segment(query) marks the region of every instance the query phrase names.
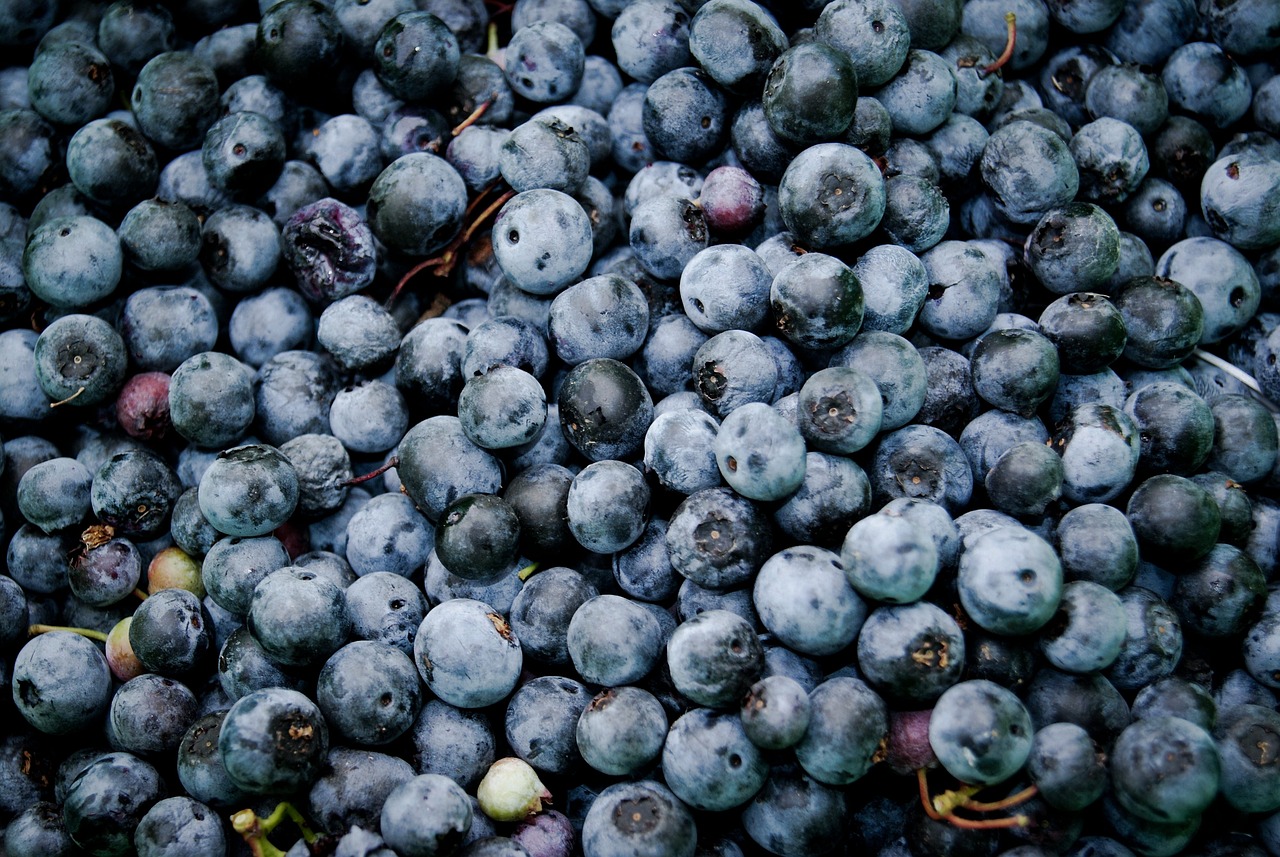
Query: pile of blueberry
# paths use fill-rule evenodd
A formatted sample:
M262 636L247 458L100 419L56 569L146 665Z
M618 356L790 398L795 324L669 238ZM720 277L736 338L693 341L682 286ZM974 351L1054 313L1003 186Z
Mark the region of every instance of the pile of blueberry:
M9 857L450 857L989 857L1280 856L1280 514L1280 2L1272 0L240 0L2 0L0 11L0 547L0 852Z

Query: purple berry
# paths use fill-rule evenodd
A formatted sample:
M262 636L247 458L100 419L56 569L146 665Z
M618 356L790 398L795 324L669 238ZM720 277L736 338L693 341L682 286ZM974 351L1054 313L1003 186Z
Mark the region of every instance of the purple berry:
M699 200L705 219L713 232L729 235L746 234L762 220L765 210L765 201L763 188L751 174L740 167L725 165L712 170L705 179Z
M283 251L286 263L295 276L299 288L307 298L320 303L327 303L358 292L372 283L376 272L377 255L372 231L355 209L333 198L326 198L302 207L286 222L282 235Z

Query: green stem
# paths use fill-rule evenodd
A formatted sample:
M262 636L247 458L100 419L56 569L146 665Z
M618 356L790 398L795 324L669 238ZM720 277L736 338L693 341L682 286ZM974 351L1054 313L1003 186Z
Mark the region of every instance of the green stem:
M108 635L103 632L90 629L62 626L58 626L42 624L33 624L29 626L28 631L31 636L49 632L60 631L75 633L85 637L105 643Z
M534 562L520 569L517 573L518 578L522 581L526 581L538 571L540 567L540 562Z

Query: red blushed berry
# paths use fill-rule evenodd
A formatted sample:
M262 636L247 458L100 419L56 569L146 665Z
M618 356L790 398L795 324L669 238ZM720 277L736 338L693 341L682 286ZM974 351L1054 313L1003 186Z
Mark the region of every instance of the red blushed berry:
M763 188L750 173L739 167L727 165L715 168L707 175L700 193L699 203L708 224L713 232L732 235L746 233L760 222L765 212L765 198Z
M291 561L311 550L308 526L292 521L288 521L273 531L272 535L283 544L289 556Z
M121 429L130 436L145 441L163 438L171 429L169 402L170 375L162 372L144 372L129 378L122 387L116 400L116 418Z
M910 773L918 769L930 767L937 763L928 738L928 732L931 710L892 712L890 716L890 727L885 752L885 760L893 770L899 773Z

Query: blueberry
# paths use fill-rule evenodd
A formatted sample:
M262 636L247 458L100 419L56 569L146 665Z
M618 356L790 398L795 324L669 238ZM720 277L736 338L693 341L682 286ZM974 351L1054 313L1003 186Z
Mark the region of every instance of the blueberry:
M25 519L48 534L79 524L90 510L90 492L93 476L85 466L75 459L61 457L35 464L24 473L17 484L17 505Z
M604 594L587 599L578 607L569 623L566 641L569 656L579 676L589 684L613 687L636 683L649 674L658 663L665 640L663 630L653 612L640 604L618 595Z
M602 460L587 465L572 479L566 499L568 526L576 541L588 550L598 553L612 553L626 549L638 539L643 531L650 497L650 491L640 471L631 465L615 460Z
M414 397L426 411L438 413L445 405L454 401L463 384L461 361L467 337L467 328L454 320L442 318L424 320L413 327L402 339L395 361L395 379L397 387Z
M431 773L417 776L396 787L388 796L381 813L380 824L383 836L396 853L419 857L454 852L471 828L473 812L465 792L457 783L442 775Z
M632 282L614 273L589 278L564 290L551 303L548 320L548 334L557 355L565 364L574 365L593 358L626 359L636 352L644 342L649 326L649 307L643 292Z
M886 502L898 498L913 498L933 501L951 510L958 510L966 506L973 492L973 474L968 461L956 441L939 429L932 426L913 424L882 436L875 448L868 472L874 496Z
M1245 631L1260 611L1266 590L1261 570L1250 556L1232 545L1218 544L1191 566L1188 574L1177 579L1170 601L1171 605L1178 613L1187 629L1205 638L1216 639L1236 636Z
M217 675L219 686L230 700L235 701L252 692L272 687L282 687L304 692L312 686L313 682L299 670L281 667L274 662L253 636L247 626L242 625L231 633L221 647L218 656L218 671Z
M745 330L759 329L768 311L768 295L772 278L763 262L757 254L740 245L727 244L712 246L700 251L688 262L680 276L680 298L688 317L703 333L714 334L734 329Z
M467 439L457 418L449 415L430 418L410 428L399 444L399 461L397 471L408 495L423 511L428 520L437 520L446 506L458 497L467 493L495 493L501 486L501 471L497 460ZM443 461L449 462L448 466L441 467Z
M929 742L943 767L963 782L997 784L1009 778L1021 768L1031 750L1033 734L1031 717L1021 701L1008 690L987 680L968 680L955 685L943 693L936 704L929 722Z
M128 681L113 695L108 714L108 727L113 738L113 745L141 756L151 756L176 750L183 736L197 718L197 699L190 689L178 681L152 674L144 674Z
M1206 467L1226 474L1239 483L1249 484L1269 473L1275 461L1274 451L1277 447L1274 421L1270 420L1263 407L1252 397L1240 394L1219 396L1210 406L1214 423L1214 435L1213 448L1205 462Z
M1038 319L1040 331L1056 347L1061 371L1075 375L1088 375L1102 371L1120 356L1128 339L1123 319L1118 310L1104 294L1077 292L1058 298L1045 309Z
M573 194L582 190L591 162L591 151L583 135L565 121L554 115L541 114L536 118L515 127L502 143L498 156L498 166L502 177L517 193L542 188Z
M1072 203L1063 207L1051 209L1041 217L1027 240L1025 252L1026 262L1042 285L1057 295L1104 288L1119 266L1119 230L1114 221L1101 207L1087 203Z
M950 340L970 339L990 326L998 312L1002 274L998 260L977 242L948 240L936 245L921 256L928 278L929 286L917 320L923 330L931 335Z
M427 609L426 601L422 591L401 575L380 571L364 575L350 585L344 592L347 616L351 623L352 635L358 638L390 644L411 656L413 640Z
M285 522L294 513L298 498L298 481L296 472L286 457L273 447L261 444L250 444L229 449L219 454L199 480L199 504L206 518L219 530L233 536L260 536L270 532Z
M119 284L123 267L123 253L120 242L114 231L101 220L86 214L53 218L35 228L22 253L22 272L28 287L35 296L57 307L68 309L87 307L111 295Z
M624 364L608 358L596 358L582 363L570 370L562 383L558 398L560 423L566 437L575 448L591 461L625 457L639 452L653 415L652 400L638 376Z
M415 256L426 256L441 250L460 231L467 198L466 187L461 177L444 159L426 152L419 152L396 159L374 179L366 206L366 219L375 236L391 250Z
M771 852L786 857L800 857L820 851L827 842L840 839L845 835L847 805L845 792L812 779L796 766L780 765L773 767L762 788L742 812L742 823L746 832L754 842Z
M1130 586L1120 593L1128 621L1126 636L1120 655L1107 670L1106 676L1117 689L1135 691L1170 674L1182 656L1184 639L1180 621L1175 611L1156 594L1140 586Z
M649 692L637 687L623 686L602 691L593 698L580 714L575 731L576 746L583 759L595 770L612 775L624 775L638 772L658 758L668 731L666 714L660 702Z
M1280 727L1277 723L1274 710L1263 706L1245 704L1228 708L1213 729L1220 765L1219 791L1232 807L1245 812L1271 812L1277 801L1276 782L1258 752L1258 745L1270 741Z
M43 733L60 735L81 731L101 722L110 702L111 673L102 654L90 639L67 632L57 631L39 635L24 644L16 656L12 672L12 697L14 706L27 722Z
M782 267L774 277L770 289L770 301L776 324L784 336L794 344L809 348L831 348L848 344L858 332L864 320L864 290L857 272L835 258L822 253L807 253Z
M311 786L307 796L310 806L309 816L321 830L334 835L363 833L377 842L378 850L346 852L371 857L385 857L382 838L370 832L378 830L382 808L391 792L415 776L412 766L402 758L366 750L343 747L332 747L327 754L324 772ZM339 844L336 854L343 854L343 845Z
M508 135L500 129L477 125L466 129L450 141L445 152L446 160L459 172L470 191L478 193L500 177L499 152Z
M779 500L794 492L803 481L805 466L805 449L804 438L795 426L762 402L744 404L727 416L722 424L714 445L717 463L724 479L737 493L754 500ZM878 404L878 392L874 398Z
M513 315L500 316L488 316L481 320L473 320L464 345L460 368L463 379L483 374L496 365L509 364L540 378L545 374L550 356L545 330L533 322Z
M182 203L153 199L140 202L126 214L117 231L126 260L137 268L148 271L178 271L186 268L197 260L200 247L200 222L194 212Z
M785 170L779 186L779 207L786 226L802 241L819 250L850 244L867 236L875 229L884 213L885 201L884 180L879 170L867 155L855 148L841 143L822 143L803 150Z
M329 408L338 389L337 368L331 360L320 354L303 350L288 350L268 359L259 369L253 394L256 428L268 443L282 444L301 434L329 434Z
M570 97L577 91L582 80L585 57L583 43L573 31L562 23L551 21L538 21L516 30L507 46L506 72L508 81L516 94L538 103L553 103Z
M607 118L613 137L612 153L615 161L625 172L636 173L648 163L657 159L643 126L643 108L647 85L637 82L624 87L615 99L608 112Z
M633 213L628 235L631 248L644 271L660 279L673 280L679 277L688 263L710 244L707 222L700 208L692 201L671 195L661 195L649 199L637 206Z
M921 597L932 584L939 567L937 548L927 533L920 532L904 518L874 515L855 522L846 535L841 550L841 559L850 582L859 593L869 599L893 603L909 603Z
M310 85L322 85L335 77L343 44L342 27L329 6L316 0L284 0L265 9L257 27L254 54L270 80L284 89L300 91Z
M281 255L280 231L264 212L249 206L229 205L211 214L204 223L200 259L205 273L214 284L230 292L251 292L265 286L277 269Z
M598 794L586 814L581 834L584 851L600 857L621 857L628 854L637 857L693 857L697 843L696 822L690 810L667 788L650 779L612 784Z
M321 771L328 751L329 735L327 724L316 704L299 692L283 688L268 688L248 694L236 702L227 713L217 737L218 748L227 774L233 784L251 794L287 794L309 785Z
M795 746L796 758L803 770L817 781L831 785L846 785L856 781L866 774L874 763L874 758L889 731L888 709L884 701L861 680L845 676L835 676L819 684L809 695L811 711L809 725L803 737Z
M623 86L621 75L616 65L600 55L589 54L584 57L584 67L582 83L572 97L570 103L583 106L605 116L621 91Z
M159 171L156 154L146 139L136 127L121 120L108 118L90 121L74 133L67 145L67 167L70 178L78 190L91 200L113 208L128 207L151 195L156 188Z
M928 273L924 266L914 254L895 245L884 244L871 248L859 258L852 269L862 289L864 308L862 328L868 330L880 330L902 335L908 330L926 299L928 290Z
M115 81L108 59L93 45L92 41L68 40L50 44L36 54L28 68L28 88L32 108L47 120L59 126L75 128L107 112L115 89Z
M404 651L386 643L360 640L346 644L326 661L317 678L316 701L326 720L339 735L357 744L380 746L394 741L407 732L417 718L421 704L421 688L418 674L412 660Z
M679 4L668 0L642 0L642 2L628 3L615 18L611 31L611 40L620 70L641 83L651 83L667 72L689 65L693 46L692 26L689 12ZM724 85L729 83L716 79Z
M77 847L67 834L59 806L49 801L40 800L26 805L25 809L11 819L4 839L7 852L14 857L34 857L38 855L59 855L69 853Z
M1166 824L1174 824L1192 819L1208 807L1218 790L1221 765L1213 739L1200 727L1176 717L1156 717L1136 721L1121 733L1111 753L1111 765L1113 794L1120 805L1140 818Z
M128 631L129 643L135 655L147 671L174 677L191 675L207 665L212 653L213 641L211 622L199 599L190 592L180 589L164 589L154 593L136 609Z
M563 774L575 771L582 760L577 751L576 732L580 717L591 701L589 692L585 686L573 679L557 676L544 676L524 683L511 698L506 711L506 737L517 756L542 773Z
M723 610L706 610L679 625L667 644L667 661L673 683L682 694L700 705L722 708L737 702L751 685L759 678L763 663L763 653L752 627L742 618Z
M1070 140L1071 153L1080 169L1080 197L1092 202L1124 202L1139 187L1149 168L1147 150L1136 127L1118 119L1103 116L1093 122L1083 125Z
M925 50L913 49L908 52L902 65L891 78L872 94L890 114L893 130L900 135L922 136L933 131L945 122L953 111L957 96L957 74L952 65L938 54Z
M772 349L764 339L750 332L738 329L731 329L717 334L704 342L693 355L692 365L694 386L704 408L723 418L741 406L773 402L779 386L780 365Z
M104 754L85 767L69 785L63 805L63 819L68 835L76 845L91 853L107 855L127 854L132 848L135 828L155 803L165 796L167 789L157 770L147 762L127 752L113 752Z
M1051 209L1069 202L1076 195L1080 182L1079 172L1066 143L1053 132L1031 122L1015 121L1003 126L991 135L985 147L979 164L984 185L993 195L997 211L1012 222L1020 224L1032 224Z
M1237 157L1223 158L1215 162L1204 172L1200 187L1201 206L1206 220L1215 236L1242 250L1264 249L1274 245L1280 237L1280 211L1269 201L1280 178L1280 171L1269 159L1247 153Z
M1133 420L1116 406L1095 403L1077 406L1059 428L1054 439L1054 447L1063 457L1063 496L1076 503L1106 502L1118 496L1130 482L1135 474L1141 451L1139 431Z
M501 701L515 688L522 662L521 644L505 620L484 603L470 599L458 598L438 604L429 611L421 624L414 642L415 663L428 688L443 701L462 708L480 708Z
M158 455L145 449L130 449L114 454L95 471L90 496L93 511L100 521L114 528L116 533L128 537L153 538L166 530L173 505L181 492L177 478Z
M872 611L858 634L858 663L868 682L880 693L893 702L917 705L933 702L942 692L959 681L967 651L966 640L957 623L938 607L927 602L916 602L911 604L884 606Z
M1020 527L1000 527L983 534L967 545L960 559L958 575L960 600L975 623L990 631L1003 634L1027 633L1039 629L1050 621L1058 607L1063 592L1062 565L1051 545L1037 535Z
M663 772L665 781L675 794L696 810L725 810L745 804L763 785L769 769L761 753L748 739L738 719L734 715L698 708L685 714L672 723L663 751Z
M281 231L280 244L284 261L296 278L298 286L305 296L316 302L325 303L343 298L367 287L373 280L377 260L371 226L351 207L327 197L301 207L290 216Z
M260 114L251 112L242 112L228 115L214 123L206 133L202 147L202 158L212 186L235 197L254 199L270 188L280 176L286 153L283 135L278 125Z
M1105 789L1107 774L1104 755L1096 743L1082 727L1072 723L1063 722L1048 725L1035 732L1027 762L1027 773L1045 800L1056 808L1068 811L1079 811L1098 800Z
M1046 336L1031 330L1005 329L991 332L980 339L971 359L971 370L975 391L987 402L997 407L1025 415L1031 414L1052 394L1058 382L1059 370L1058 351Z
M839 543L850 526L871 509L871 487L866 475L860 466L845 456L810 451L806 453L805 475L800 487L773 511L773 521L784 533L800 542L833 549Z
M415 769L422 774L432 773L444 775L469 789L474 789L487 769L494 762L495 737L487 719L482 712L461 709L434 698L424 705L410 735L413 744L412 759Z
M838 652L853 641L867 616L867 607L848 581L837 554L820 548L801 546L784 550L769 558L760 569L753 584L753 599L763 624L771 633L790 648L802 654L823 655Z
M824 452L844 454L855 452L870 443L882 428L882 394L870 375L849 366L833 366L816 372L806 380L799 393L798 410L799 427L810 447Z
M492 233L495 256L504 273L518 288L536 295L554 294L583 274L590 261L592 244L589 218L579 203L567 194L553 188L538 188L524 191L505 204L494 222Z
M160 286L140 289L129 296L123 306L119 327L133 363L141 369L172 373L187 359L202 352L211 351L217 342L218 321L212 304L206 295L194 288L186 286Z

